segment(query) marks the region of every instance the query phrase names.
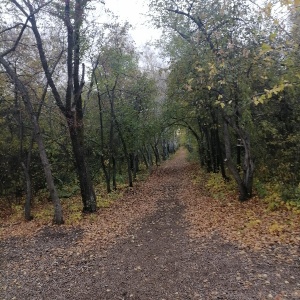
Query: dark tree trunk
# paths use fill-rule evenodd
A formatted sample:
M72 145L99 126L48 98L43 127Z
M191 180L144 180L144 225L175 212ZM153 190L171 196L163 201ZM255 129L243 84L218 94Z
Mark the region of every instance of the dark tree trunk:
M33 127L34 135L35 140L37 143L42 164L46 179L48 189L50 193L50 196L54 206L54 213L53 222L56 224L64 224L61 204L57 192L52 175L51 166L46 153L42 135L40 127L32 105L28 90L25 86L20 80L17 75L11 67L4 58L0 56L0 62L3 66L9 76L15 84L21 95L27 111L30 117L31 122Z
M23 162L22 165L25 177L26 185L26 196L24 210L25 221L30 221L32 220L31 209L32 191L31 186L31 181L29 171L25 164Z
M212 166L212 170L215 174L216 173L219 171L218 159L217 154L217 149L216 151L217 146L216 135L216 131L215 124L214 124L210 131L210 136L211 140L210 142L211 148Z
M131 161L129 156L126 157L127 161L127 167L128 179L128 183L129 187L133 187L133 179L131 165Z
M224 124L224 134L225 150L226 156L225 160L228 168L232 174L237 183L239 191L239 197L240 201L245 201L250 198L248 197L252 194L251 193L247 188L247 187L244 183L244 182L240 176L239 172L237 168L234 164L232 158L231 151L230 136L228 127L228 123L225 119Z
M113 190L117 191L115 190L117 190L117 183L116 179L117 171L117 167L116 160L114 156L112 156L112 170L113 186Z
M205 160L206 168L208 173L212 172L212 163L211 150L210 137L209 132L207 126L203 126L202 129L204 133L206 143L205 152Z
M153 161L153 159L151 151L151 147L148 147L147 145L146 150L148 163L150 172L152 171Z
M151 146L153 150L155 156L155 160L156 166L159 166L160 164L160 158L159 151L156 144L153 146L152 144Z
M79 131L82 124L78 122L74 116L75 115L71 115L68 119L68 127L69 129L73 152L74 154L75 164L80 185L81 194L83 205L83 212L87 213L91 213L96 211L97 207L96 206L96 198L92 182L88 168L87 164L86 164L84 148L83 143L83 133Z
M226 174L224 163L223 154L220 139L219 135L219 131L217 128L216 133L217 150L218 154L218 162L220 166L222 176L225 181L228 181L229 179L229 178Z
M26 184L26 196L24 210L25 220L29 221L33 219L33 218L31 215L32 192L31 178L29 173L31 161L32 149L34 141L34 136L32 136L31 142L28 151L27 159L26 163L23 163L22 161L22 166L24 173Z
M142 156L143 160L147 170L149 170L149 165L145 152L142 150L144 149L140 150L140 152Z
M252 197L253 180L254 176L254 171L255 167L254 162L252 158L250 148L251 150L250 144L250 140L248 135L244 135L244 138L242 138L242 142L244 147L245 155L244 153L243 173L243 182L246 188L247 192L247 197L250 198Z
M110 157L108 169L105 164L104 151L104 135L103 116L103 112L101 100L101 95L98 82L97 77L95 73L98 65L98 59L97 62L93 69L92 74L92 78L89 91L88 93L89 95L92 90L92 89L94 81L95 81L97 92L97 96L99 112L99 117L100 137L100 149L101 153L100 158L101 167L103 171L105 177L107 193L111 193L111 188L110 181L111 183L110 169L111 161L112 159Z
M138 153L134 153L134 174L135 172L134 177L135 180L137 175L137 174L139 171L139 157Z
M75 161L75 166L80 184L83 206L83 211L88 212L92 212L96 211L96 199L88 168L85 159L83 129L83 111L81 94L84 84L84 67L82 72L81 81L79 80L80 52L80 31L84 10L84 3L80 0L76 0L75 10L73 16L71 13L70 0L65 0L65 11L64 20L67 31L67 66L67 81L65 103L63 101L54 82L47 58L45 53L44 46L36 21L33 7L29 4L30 10L32 15L29 20L31 24L31 28L35 36L41 63L46 77L57 105L65 117L68 125ZM74 21L70 19L74 16Z
M138 166L137 155L134 153L130 153L130 155L131 167L133 175L133 179L136 180L136 178L138 170Z
M167 160L168 158L168 154L169 156L168 151L167 144L165 140L163 138L162 145L162 154L163 160Z
M104 173L106 184L107 193L111 193L110 179L110 175L105 164L104 155L102 154L101 153L100 158L101 166Z

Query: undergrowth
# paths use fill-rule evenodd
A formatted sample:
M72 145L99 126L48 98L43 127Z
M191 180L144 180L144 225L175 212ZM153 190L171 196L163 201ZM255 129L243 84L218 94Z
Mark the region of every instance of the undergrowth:
M223 234L227 238L233 240L238 240L241 244L258 249L267 245L273 245L277 243L290 243L294 245L298 245L300 240L299 236L300 212L297 202L287 201L283 200L281 192L281 186L268 185L255 182L254 195L249 201L241 202L238 199L238 191L234 180L232 179L228 182L223 181L221 174L207 173L197 165L192 176L192 182L196 191L195 196L188 198L187 218L193 225L190 230L190 234L194 237L202 236L204 232L212 232L216 229Z
M254 196L258 196L261 201L267 205L267 210L271 211L275 211L279 209L284 209L295 213L300 215L300 183L297 189L293 191L293 195L291 192L286 192L288 188L280 183L269 182L267 183L263 183L257 179L254 182ZM238 193L237 186L235 182L231 177L229 181L225 181L222 177L220 173L207 173L202 169L200 169L198 175L194 176L194 183L205 180L205 186L210 196L215 199L221 201L228 201L228 199L238 199ZM288 198L287 193L289 196Z
M83 221L94 222L97 214L86 214L82 213L82 203L79 188L75 186L61 188L59 191L63 212L64 220L66 225L77 225ZM53 216L53 204L49 199L47 190L40 190L34 197L31 212L34 222L38 225L52 224ZM16 224L24 221L24 211L25 197L22 197L18 202L8 199L0 199L2 208L6 208L1 212L0 219L0 225L9 224ZM125 180L123 182L118 184L118 189L107 194L105 184L100 184L95 187L95 191L97 199L97 206L98 210L107 209L116 201L122 198L124 191L129 188ZM136 183L146 180L149 175L147 171L141 171L136 178Z

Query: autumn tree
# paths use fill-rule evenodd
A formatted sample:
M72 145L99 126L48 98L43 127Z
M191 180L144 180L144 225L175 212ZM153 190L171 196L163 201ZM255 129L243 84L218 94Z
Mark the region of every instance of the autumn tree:
M99 145L101 166L104 173L107 185L107 190L111 191L110 181L112 180L114 190L116 187L116 165L120 163L121 156L125 158L128 177L128 183L131 187L137 171L138 154L147 142L146 130L151 118L151 102L156 92L155 83L144 73L139 70L137 54L128 36L128 25L112 24L108 26L109 33L99 42L98 54L91 56L93 66L92 73L92 80L89 94L96 94L98 104L100 141Z
M14 53L21 42L25 30L27 27L28 17L24 24L20 23L10 26L8 23L8 26L2 29L1 34L2 32L1 39L6 42L2 44L7 48L0 53L0 63L5 71L6 74L10 80L11 91L15 91L14 94L15 103L17 103L19 96L23 102L30 119L33 129L35 141L38 145L39 153L42 163L46 179L48 190L49 188L50 195L54 205L54 216L53 220L55 224L63 224L63 218L61 205L54 182L48 157L46 151L42 134L42 131L38 121L38 114L35 109L33 104L32 99L42 97L38 100L42 101L42 99L45 95L46 91L46 86L43 95L36 94L32 93L30 88L27 84L28 76L23 80L20 76L19 71L11 61L16 61L16 57ZM28 186L27 204L25 212L26 219L30 219L30 210L28 204L30 200L30 187ZM26 177L27 185L30 184L28 176L28 168L23 161L23 165ZM10 43L6 40L9 32L12 36L17 38ZM17 28L21 28L19 33L16 34L15 29ZM22 119L19 119L19 125L22 129ZM25 61L22 66L24 70L26 68ZM20 141L22 144L22 135L20 135ZM21 109L19 105L16 109Z
M71 1L67 1L63 4L54 1L49 3L39 2L32 3L28 1L19 2L15 0L10 1L12 6L17 12L20 19L26 20L25 24L22 28L30 30L36 41L36 51L38 52L40 63L43 69L46 79L56 103L67 123L71 140L75 163L76 168L79 180L84 212L94 212L96 209L96 198L91 177L85 156L84 143L84 111L82 93L84 85L85 69L84 64L81 65L82 56L83 54L82 49L85 38L83 32L83 24L85 16L85 11L88 7L90 1L81 0ZM52 58L44 38L42 28L43 30L46 21L53 25L54 18L61 30L60 34L62 51L65 51L65 69L66 73L61 74L59 77L51 72ZM63 86L61 82L62 78L66 82Z

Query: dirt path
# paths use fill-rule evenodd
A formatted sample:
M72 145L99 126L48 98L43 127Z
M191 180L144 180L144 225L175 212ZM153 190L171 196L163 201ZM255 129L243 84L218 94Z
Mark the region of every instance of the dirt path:
M93 232L94 242L85 247L86 238L95 227L73 228L46 228L29 238L17 237L2 240L0 246L1 263L0 267L0 299L117 299L169 300L176 299L241 299L300 299L300 276L299 259L279 261L265 252L254 252L243 249L237 245L224 240L217 232L198 238L191 239L188 234L190 225L185 218L185 199L194 195L186 192L193 189L188 175L189 165L185 160L185 151L180 151L175 157L157 170L150 179L123 203L115 207L111 214L116 213L112 218L106 217L108 228L112 219L118 219L121 225L117 227L116 232L109 237L107 243L103 244L99 236ZM132 210L124 209L130 205L134 207L135 218Z

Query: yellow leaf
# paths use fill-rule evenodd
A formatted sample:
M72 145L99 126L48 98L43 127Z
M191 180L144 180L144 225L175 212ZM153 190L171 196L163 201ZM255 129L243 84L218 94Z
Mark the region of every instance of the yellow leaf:
M207 89L210 90L211 90L211 86L207 86Z
M282 0L280 1L281 5L287 6L293 3L292 2L291 0Z
M271 15L272 7L272 3L270 2L268 2L264 8L264 10L269 17Z
M269 37L271 41L274 41L277 35L277 33L275 32L273 33L271 33Z
M221 68L224 68L225 66L225 62L223 61L220 65Z
M271 46L265 43L263 43L261 47L262 52L265 53L271 50L272 50Z
M255 105L258 105L260 102L258 98L259 97L254 96L256 97L253 97L253 101Z

